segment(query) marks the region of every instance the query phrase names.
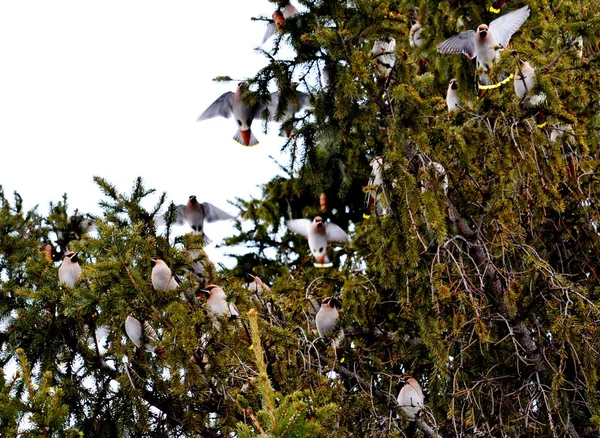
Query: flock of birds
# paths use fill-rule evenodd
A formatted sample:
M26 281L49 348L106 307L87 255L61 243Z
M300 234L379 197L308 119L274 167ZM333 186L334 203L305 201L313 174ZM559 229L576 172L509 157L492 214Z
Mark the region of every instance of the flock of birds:
M530 13L529 7L525 6L496 18L489 25L481 24L474 30L469 30L453 36L437 45L437 50L443 54L464 54L470 59L475 58L479 76L480 88L490 87L489 74L501 51L507 47L513 34L523 25ZM256 105L248 107L241 98L248 87L247 82L240 82L235 92L224 93L199 116L198 121L219 116L229 118L233 114L237 129L234 140L246 146L256 145L258 141L251 130L252 121L266 108ZM306 237L316 267L324 268L333 266L327 254L329 242L349 242L348 234L338 226L318 216L313 219L291 219L287 221L288 230ZM205 243L211 242L204 232L204 223L234 219L231 215L207 202L198 202L196 196L190 196L187 204L178 206L176 225L188 224L193 232L203 234ZM215 328L219 329L219 319L239 317L239 312L233 303L228 303L225 291L217 284L202 285L199 294L206 297L205 308ZM125 320L125 329L128 336L137 347L156 354L159 339L156 333L147 321L143 323L130 314ZM328 297L323 299L315 318L316 327L320 338L331 338L336 331L340 303L335 297ZM397 397L397 402L412 419L424 407L424 396L418 381L409 375L403 379L405 383ZM537 105L544 101L545 95L529 95L534 86L535 70L528 62L524 62L513 76L516 95L526 100L526 105ZM173 274L167 264L159 258L152 258L151 282L155 290L164 291L177 289L181 283L179 277ZM376 41L371 52L377 60L378 74L388 77L395 64L395 38L387 38ZM66 254L58 271L59 281L67 287L74 288L82 272L77 253L71 251ZM297 112L308 106L309 96L295 89L296 98L291 101L280 119L285 120L280 135L289 136L293 133L291 122ZM286 20L299 13L291 3L281 3L275 12L263 39L263 43L277 31L283 32ZM461 107L457 93L458 85L455 78L449 84L446 99L449 112ZM372 186L382 186L383 157L377 157L371 163L373 169ZM423 29L417 21L412 27L409 34L411 47L417 47L423 43ZM279 93L272 93L270 101L266 107L268 114L275 115L279 102ZM252 280L247 286L248 290L258 292L269 287L253 275ZM445 193L448 185L442 165L431 162L431 166L444 177L442 187ZM200 263L192 270L200 279L204 272L204 266ZM182 299L197 304L198 296L189 297L184 291ZM193 260L199 256L197 252L190 255Z

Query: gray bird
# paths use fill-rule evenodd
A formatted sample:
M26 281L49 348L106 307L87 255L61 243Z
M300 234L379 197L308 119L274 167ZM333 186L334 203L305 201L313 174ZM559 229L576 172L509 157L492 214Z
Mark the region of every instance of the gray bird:
M412 377L408 376L404 378L404 385L400 391L397 398L398 404L401 406L411 419L414 419L421 409L423 409L424 403L424 396L420 385L417 380Z
M423 33L423 29L420 23L417 20L411 27L409 34L409 44L411 48L418 48L423 44L424 40Z
M453 78L450 80L447 92L446 100L449 113L459 108L459 101L458 97L457 92L458 87L457 80Z
M296 90L298 83L292 83L291 86L294 90L294 94L293 98L287 100L287 106L281 117L277 117L277 108L279 104L280 96L279 92L272 93L270 101L267 107L268 112L274 119L283 121L281 130L278 134L282 137L290 137L293 132L293 127L292 122L296 114L304 108L308 106L308 94L300 91Z
M72 288L81 275L81 268L78 262L78 253L71 251L64 256L63 261L61 265L58 270L59 281L67 286Z
M499 52L507 47L512 36L523 24L529 16L530 12L528 5L501 16L494 20L489 25L483 24L479 25L476 31L470 30L457 34L437 45L438 52L445 54L456 54L461 53L466 55L469 59L476 58L477 67L483 69L484 73L489 73L494 63L499 58Z
M293 232L300 234L307 238L310 250L316 260L315 267L331 267L332 265L327 256L327 247L329 241L342 242L348 242L349 238L345 231L335 224L331 222L324 222L320 216L316 216L312 222L308 219L293 219L286 222L287 227Z
M248 86L247 82L239 82L235 92L227 92L223 94L215 101L198 117L197 121L201 121L219 116L228 118L233 114L238 130L232 139L245 146L253 146L259 143L251 130L251 126L252 122L259 112L259 105L256 104L251 107L246 106L242 101L242 95L247 90Z
M187 222L193 230L204 235L205 244L209 244L211 241L204 233L204 222L206 221L212 223L217 221L233 219L233 216L207 202L198 202L195 195L191 195L188 200L187 205L178 205L176 224L181 225Z
M371 53L375 58L377 62L377 68L380 76L387 78L395 65L396 59L396 55L395 51L396 45L396 40L393 38L384 38L376 40L371 51Z
M340 305L336 299L332 297L328 297L323 299L321 306L315 318L316 326L320 337L325 338L329 337L333 334L339 314L337 309Z
M143 330L140 321L131 315L128 315L125 322L125 329L126 333L130 339L138 348L142 348L142 343L145 350L152 353L156 352L157 344L159 340L157 333L146 320L144 323Z

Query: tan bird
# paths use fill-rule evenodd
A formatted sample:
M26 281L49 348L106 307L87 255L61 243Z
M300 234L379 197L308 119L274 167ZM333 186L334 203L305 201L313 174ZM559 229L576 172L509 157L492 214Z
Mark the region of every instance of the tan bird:
M227 302L227 298L223 289L219 286L212 284L201 290L201 291L207 294L208 298L206 303L206 307L209 314L216 317L225 317L234 318L239 316L239 312L235 304Z
M78 253L71 251L64 256L63 261L58 271L59 281L69 287L73 287L80 276L82 271L80 266L78 262Z
M325 297L323 300L320 308L315 317L316 326L320 337L327 338L333 334L339 314L337 308L341 306L336 299L332 297Z
M408 414L409 418L414 419L417 415L424 405L424 396L420 385L416 379L407 375L404 379L404 385L400 391L397 398L398 403L404 410Z
M143 329L140 321L131 315L128 315L125 322L125 329L127 334L130 339L138 348L142 348L142 343L145 350L152 353L156 352L157 344L159 340L156 332L147 321L144 322Z
M152 270L151 277L153 287L157 290L162 291L166 291L175 289L179 286L180 282L178 278L173 275L169 267L162 259L155 257L151 261Z

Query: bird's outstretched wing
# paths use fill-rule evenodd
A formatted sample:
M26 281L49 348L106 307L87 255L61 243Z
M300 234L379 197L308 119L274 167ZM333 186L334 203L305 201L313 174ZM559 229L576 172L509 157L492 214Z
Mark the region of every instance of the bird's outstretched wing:
M342 242L346 242L350 240L347 234L344 230L334 223L329 222L325 224L327 239L329 241Z
M525 6L521 8L503 15L492 21L489 25L489 30L494 36L497 43L502 45L502 47L506 48L513 34L521 27L528 17L530 13L529 6Z
M472 30L468 30L460 33L438 44L437 47L439 53L448 54L455 54L460 53L464 54L471 59L476 56L474 42L476 32Z
M221 220L226 220L235 218L233 216L220 209L209 203L204 202L201 204L204 211L205 216L205 220L210 223Z
M230 91L223 94L216 100L198 117L197 121L201 121L219 116L226 118L229 118L232 114L232 104L234 93Z
M293 219L286 222L287 227L293 232L301 235L308 238L308 233L309 227L311 224L311 220L304 218L302 219Z
M178 225L182 225L186 223L187 223L186 216L186 206L182 204L181 204L177 206L177 219L175 223Z

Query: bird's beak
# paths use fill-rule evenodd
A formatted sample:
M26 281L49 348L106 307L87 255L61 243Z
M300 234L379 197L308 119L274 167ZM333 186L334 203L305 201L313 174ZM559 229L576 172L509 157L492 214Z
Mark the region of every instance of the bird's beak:
M249 130L240 130L240 133L245 145L248 146L250 141L251 135L251 131Z

